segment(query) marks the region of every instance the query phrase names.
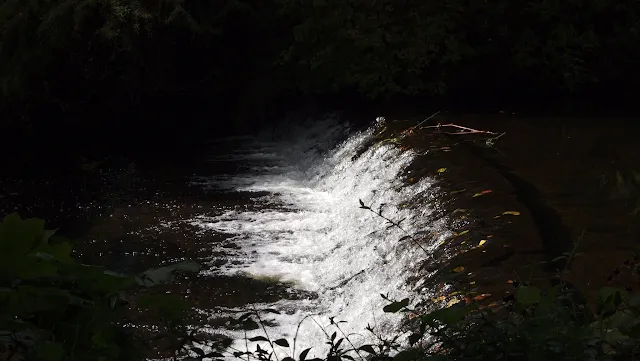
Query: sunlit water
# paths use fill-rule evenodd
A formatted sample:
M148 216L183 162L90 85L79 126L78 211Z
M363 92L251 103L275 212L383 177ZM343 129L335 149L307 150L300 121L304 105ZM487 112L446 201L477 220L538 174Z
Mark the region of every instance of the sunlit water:
M331 116L324 120L308 122L278 134L280 139L274 141L272 134L221 140L227 148L233 147L233 152L211 158L211 165L232 161L238 164L237 173L197 178L193 181L213 191L249 191L264 195L253 200L258 207L233 207L212 218L199 217L190 221L207 232L221 232L229 235L242 249L235 255L227 255L238 261L222 269L213 267L205 272L233 274L240 272L257 277L269 277L291 282L299 289L317 293L319 298L254 305L257 309L272 308L282 311L280 315L268 315L277 325L267 328L270 338L294 339L299 322L305 319L297 333L297 354L304 348L314 347L310 355L321 356L325 349L326 337L321 327L329 326L329 317L346 322L340 326L356 345L372 341L372 335L364 330L369 325L382 335L395 335L401 315L383 313L382 308L387 303L379 294L387 294L392 298L412 297L430 290L415 290L415 285L409 285L406 280L417 271L417 265L428 256L408 240L398 241L407 234L396 228L387 229L385 221L371 212L359 208L359 199L377 209L383 204L383 215L395 220L406 219L401 223L407 232L431 231L443 238L449 235L445 218L435 224L426 224L435 202L410 210L402 204L422 204L438 195L434 179L426 178L406 186L404 180L410 177L407 167L417 155L411 151L403 151L392 145L369 144L375 129L354 132ZM422 246L429 251L441 240L433 238ZM250 331L249 336L265 335L262 330ZM233 345L239 349L246 348L243 341ZM230 336L243 338L245 334L237 333Z

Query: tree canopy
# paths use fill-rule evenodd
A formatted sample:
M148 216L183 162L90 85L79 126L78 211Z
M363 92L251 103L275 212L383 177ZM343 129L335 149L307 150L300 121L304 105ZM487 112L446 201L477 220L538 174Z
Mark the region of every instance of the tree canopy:
M353 86L373 97L395 94L450 93L469 88L479 91L491 90L509 92L522 88L537 87L547 90L565 89L569 91L579 91L595 84L638 82L638 73L632 63L640 58L638 47L640 6L634 1L613 2L597 0L545 0L532 2L435 0L427 1L346 1L328 0L306 1L281 0L282 6L295 23L293 40L284 54L287 63L296 67L305 88L332 91L343 86Z
M397 1L279 0L260 1L246 0L203 1L197 0L124 1L120 0L7 0L0 4L0 110L3 126L63 128L65 133L86 134L92 129L115 129L122 134L137 128L169 128L177 124L184 125L189 112L217 112L216 120L204 117L187 124L198 125L209 122L220 131L262 121L273 106L306 96L357 94L378 100L398 96L475 98L491 94L507 104L514 94L525 98L531 94L559 95L624 94L622 89L639 86L640 74L636 65L640 59L640 7L636 1L572 0L541 0L530 2L462 0Z

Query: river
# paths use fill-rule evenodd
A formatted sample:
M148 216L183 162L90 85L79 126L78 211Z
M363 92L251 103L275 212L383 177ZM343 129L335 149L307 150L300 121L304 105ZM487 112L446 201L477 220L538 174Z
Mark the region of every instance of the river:
M502 115L441 115L430 124L452 123L504 134L494 146L457 135L437 135L432 126L412 133L405 131L417 121L372 122L366 127L354 127L335 115L302 121L300 116L269 131L240 137L212 138L208 145L165 151L121 162L122 169L107 166L37 178L4 177L1 181L0 211L47 219L47 224L74 238L78 258L85 263L105 266L115 271L134 274L153 267L190 258L206 266L197 276L183 276L158 290L184 295L192 307L187 322L200 330L201 339L219 341L221 337L236 340L232 348L245 349L244 338L267 334L271 338L296 339L296 353L313 346L310 356L323 356L332 317L356 345L371 341L374 335L364 330L370 325L385 338L399 334L403 315L383 313L384 293L393 299L432 300L433 291L452 289L492 296L487 302L499 302L513 279L522 278L544 286L562 265L549 261L577 246L578 254L564 276L591 297L601 286L612 285L637 290L640 284L633 269L623 267L638 256L639 155L637 119L591 119L531 118ZM252 309L277 309L281 314L262 312L265 329L245 333L230 328L229 319ZM136 321L140 330L157 329L159 322L144 311ZM383 218L359 206L359 199L392 220L401 220L404 231L388 225ZM157 344L150 357L172 357L172 349ZM464 269L451 284L448 276L457 269ZM402 237L417 234L420 246ZM290 355L291 349L279 346L277 352ZM461 299L450 294L445 303Z
M522 119L509 116L465 117L451 115L437 119L505 134L493 149L463 141L459 135L440 137L429 128L407 134L416 121L391 121L358 128L335 116L285 122L275 129L247 136L212 139L208 145L185 155L183 164L174 171L159 158L154 174L140 174L146 181L130 185L136 200L121 204L95 223L76 245L85 262L104 265L122 272L138 272L151 267L191 257L206 267L197 277L180 279L166 290L186 296L196 313L193 324L202 331L204 339L234 338L233 349L245 350L244 337L267 336L296 342L296 353L313 346L310 356L323 356L327 336L334 327L329 325L333 316L355 345L370 342L375 336L365 330L370 324L378 335L397 336L403 315L383 313L383 293L394 299L409 298L414 302L432 299L432 293L448 287L493 296L488 302L499 301L512 280L521 277L543 286L559 269L551 260L572 248L572 235L581 233L583 223L567 222L581 217L591 226L581 240L578 257L568 273L571 282L590 292L607 283L607 273L632 255L637 246L637 228L625 226L637 220L634 192L619 193L633 183L635 151L633 122L608 122L625 131L602 133L599 120L573 122L563 119ZM252 309L277 309L281 314L262 312L265 329L245 333L229 327L230 318ZM359 199L392 220L402 220L403 232L372 212L360 208ZM608 148L619 149L616 168L611 168ZM453 285L443 280L456 269L464 269ZM421 246L401 238L409 234L417 235ZM277 347L279 353L290 355L291 349ZM598 151L584 152L592 146L599 146ZM141 320L152 326L155 320Z
M280 314L269 314L268 336L292 340L295 336L299 350L313 346L312 355L321 356L326 350L325 326L331 334L330 317L346 322L341 327L355 345L374 341L374 335L364 329L370 325L378 335L388 336L397 333L401 315L383 313L383 293L393 299L415 298L414 284L407 282L418 270L417 265L428 256L425 252L450 235L445 218L434 224L427 221L437 204L432 202L419 208L410 207L437 196L438 190L435 180L427 177L406 186L405 180L412 177L407 168L417 154L412 150L402 150L391 144L371 143L376 126L361 130L354 130L333 115L322 119L316 119L253 136L219 139L212 142L211 168L223 171L214 175L194 177L192 181L210 192L245 194L250 191L255 195L242 205L229 204L216 210L214 216L197 215L187 221L207 233L220 234L240 246L233 252L218 252L226 261L222 267L216 257L210 258L205 275L241 275L259 279L277 280L313 296L295 300L280 300L270 303L255 303L251 307L280 310ZM382 215L394 220L404 219L401 230L394 227L388 229L384 219L360 207L359 200L377 210L382 206ZM424 250L401 237L429 230L439 236L424 240ZM245 348L243 333L227 331L228 335L237 340L233 348ZM264 330L254 330L246 336L264 335ZM235 315L236 308L227 310Z

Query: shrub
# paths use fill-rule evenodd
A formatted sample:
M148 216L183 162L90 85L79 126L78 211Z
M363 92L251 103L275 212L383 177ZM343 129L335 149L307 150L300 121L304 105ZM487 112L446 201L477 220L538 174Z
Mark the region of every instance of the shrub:
M150 270L136 276L120 275L95 266L80 264L72 256L72 247L69 241L44 228L45 222L38 219L21 219L16 213L5 217L0 226L0 358L7 360L19 359L52 361L67 360L142 360L145 351L142 344L126 326L127 319L124 315L127 311L125 293L135 287L148 287L170 281L172 273L177 270L195 271L200 267L190 261ZM180 298L150 295L142 298L143 303L159 308L164 318L169 321L181 316L179 310L184 309Z

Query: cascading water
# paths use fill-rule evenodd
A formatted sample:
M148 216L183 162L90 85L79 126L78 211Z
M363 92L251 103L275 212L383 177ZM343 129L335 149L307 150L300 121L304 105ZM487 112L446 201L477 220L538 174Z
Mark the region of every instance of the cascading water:
M322 356L327 338L319 326L328 326L330 317L345 321L342 327L355 345L372 341L372 336L364 330L369 324L380 334L395 334L402 316L381 311L386 302L379 294L387 294L392 298L416 297L406 280L416 272L418 263L429 256L409 240L398 241L407 234L395 227L388 229L385 220L368 211L359 208L359 199L376 210L381 206L385 216L395 220L406 219L401 223L407 232L431 231L443 239L450 235L444 219L435 224L427 222L434 206L402 207L403 204L419 204L438 195L433 179L425 178L407 186L403 181L407 167L417 155L411 151L403 151L392 145L370 145L374 128L349 134L349 128L333 116L321 121L308 122L281 135L281 140L273 141L271 135L220 140L236 144L234 151L212 159L212 165L232 161L238 165L236 173L199 178L195 181L214 191L256 192L252 206L222 209L218 216L190 220L206 232L217 232L229 235L241 248L225 268L212 267L208 273L238 273L271 278L293 283L295 288L315 293L319 297L302 300L284 300L271 304L261 304L254 307L282 310L280 315L271 315L274 326L267 328L270 337L293 340L299 322L311 314L300 326L296 340L299 350L314 346L310 355ZM428 250L434 247L440 239L433 239L422 246ZM264 335L262 330L251 331L248 336ZM234 346L240 349L244 347L243 340ZM243 339L243 332L230 336Z

